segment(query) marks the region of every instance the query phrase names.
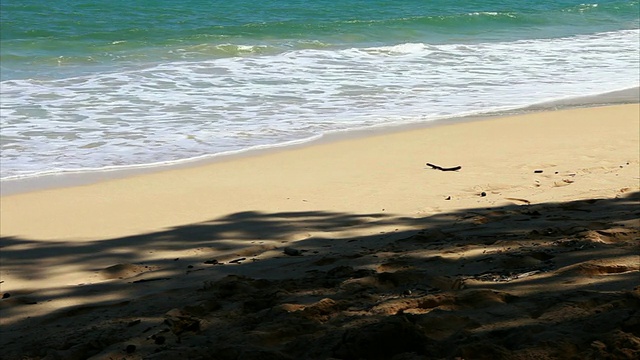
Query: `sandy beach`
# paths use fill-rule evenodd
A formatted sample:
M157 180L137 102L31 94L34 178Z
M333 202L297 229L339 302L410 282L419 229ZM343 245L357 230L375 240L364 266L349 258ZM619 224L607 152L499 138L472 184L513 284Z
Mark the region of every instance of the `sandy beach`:
M78 186L66 187L2 196L0 203L1 359L447 359L637 359L640 355L640 109L636 104L549 111L375 134L219 161L199 166L154 172Z

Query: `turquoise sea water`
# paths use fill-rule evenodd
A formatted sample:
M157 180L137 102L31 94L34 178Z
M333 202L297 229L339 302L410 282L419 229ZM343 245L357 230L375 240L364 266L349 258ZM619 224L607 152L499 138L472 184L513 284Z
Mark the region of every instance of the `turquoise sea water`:
M519 108L539 102L608 92L639 86L640 59L639 1L457 1L277 0L175 1L1 0L0 5L0 58L1 178L10 179L73 171L86 171L178 161L314 139L331 132L393 124L416 123L457 116Z

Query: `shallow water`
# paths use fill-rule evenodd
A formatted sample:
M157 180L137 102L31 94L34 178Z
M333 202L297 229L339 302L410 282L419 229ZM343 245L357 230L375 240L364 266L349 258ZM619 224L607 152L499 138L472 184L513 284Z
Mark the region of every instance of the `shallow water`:
M62 173L168 163L313 140L332 133L372 127L429 122L440 119L522 108L533 104L638 87L640 67L638 1L609 1L587 4L576 1L545 1L527 5L500 1L463 3L408 1L400 3L373 1L348 1L337 4L327 1L232 1L221 4L199 1L114 2L66 1L55 2L7 0L2 2L1 75L1 177L6 180Z

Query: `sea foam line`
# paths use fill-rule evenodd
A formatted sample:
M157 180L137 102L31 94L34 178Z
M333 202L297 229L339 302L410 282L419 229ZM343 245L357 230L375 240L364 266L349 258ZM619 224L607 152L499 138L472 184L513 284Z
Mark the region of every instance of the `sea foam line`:
M578 97L568 96L557 98L550 98L543 101L517 106L506 106L498 108L463 112L449 115L425 117L376 124L371 126L331 130L306 138L265 145L258 145L240 149L202 155L174 160L149 163L111 166L76 169L55 169L35 173L11 176L0 179L0 182L6 185L19 181L51 177L62 177L72 175L81 175L103 173L114 173L119 172L125 176L133 170L141 170L152 171L164 168L172 168L184 165L190 166L194 164L228 158L237 155L248 155L266 151L306 145L325 139L330 139L334 136L364 133L369 133L373 130L378 131L394 131L408 125L422 126L435 125L441 121L472 118L481 118L521 114L528 111L555 110L561 108L569 108L579 106L589 106L590 104L607 105L622 103L632 103L640 101L640 87L624 88L604 93L593 93ZM598 99L604 100L598 103Z
M225 153L307 139L329 132L420 121L523 106L536 102L638 86L637 30L551 40L526 40L510 43L431 45L425 44L405 44L380 48L289 51L278 55L162 64L150 68L49 81L24 80L2 82L3 146L3 178L82 169L122 168L136 164L164 164L214 153Z

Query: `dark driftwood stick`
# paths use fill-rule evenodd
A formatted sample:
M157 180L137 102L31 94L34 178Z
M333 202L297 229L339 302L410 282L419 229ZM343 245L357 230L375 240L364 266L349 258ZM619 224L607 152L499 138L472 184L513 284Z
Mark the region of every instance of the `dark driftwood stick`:
M444 171L456 171L461 169L461 166L457 166L448 168L444 168L430 163L426 163L426 165L434 169Z

